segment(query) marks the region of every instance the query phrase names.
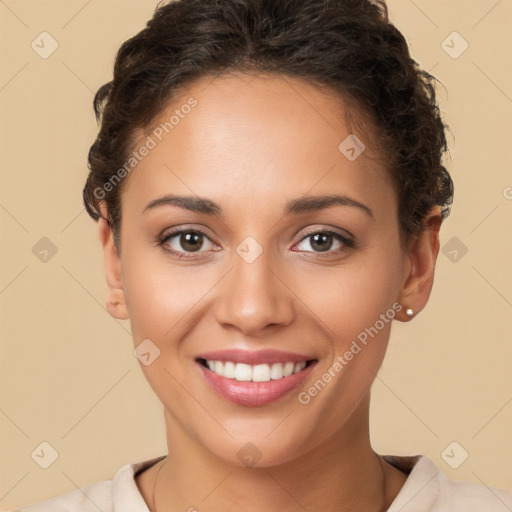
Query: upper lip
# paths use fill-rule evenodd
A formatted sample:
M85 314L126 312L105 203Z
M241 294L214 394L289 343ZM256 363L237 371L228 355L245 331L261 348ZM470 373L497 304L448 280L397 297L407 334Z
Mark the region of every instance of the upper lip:
M297 353L281 351L270 349L266 349L254 351L250 351L241 349L228 349L226 350L212 351L198 355L197 359L211 360L216 361L230 361L236 363L241 363L253 365L267 363L275 363L298 362L307 361L315 359L314 357Z

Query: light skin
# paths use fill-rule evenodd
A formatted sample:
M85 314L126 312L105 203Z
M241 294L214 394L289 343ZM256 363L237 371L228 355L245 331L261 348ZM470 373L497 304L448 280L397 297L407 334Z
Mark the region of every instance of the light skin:
M352 131L345 122L343 101L310 84L289 77L235 74L216 78L205 77L188 86L155 121L155 127L193 96L199 103L133 170L122 194L121 255L115 246L110 226L104 219L99 219L99 235L104 253L108 311L117 319L130 319L135 346L148 338L160 349L160 356L142 370L164 407L169 457L138 476L137 484L151 511L166 512L195 508L200 511L310 511L387 510L408 477L373 451L369 435L370 389L384 357L391 329L391 321L307 404L300 404L297 393L307 390L348 350L353 340L395 304L403 305L394 321L407 321L406 307L420 313L429 298L439 246L440 213L434 208L425 220L425 231L401 243L397 202L388 170L379 162L365 133L356 134L368 147L356 160L350 161L337 148ZM236 405L216 394L205 381L194 359L202 352L231 348L251 350L274 349L311 355L319 361L300 387L271 404L255 407ZM145 210L148 203L167 194L206 198L218 204L222 214L207 214L168 204ZM349 198L353 204L335 204L323 209L284 214L285 205L294 199L335 194ZM206 236L196 239L194 252L180 234L159 247L157 240L174 229L200 230ZM264 252L249 264L235 250L248 235L254 238ZM254 467L246 467L236 455L248 441L256 446L262 457ZM328 237L323 252L310 233L332 231L350 240L346 243ZM156 509L152 499L156 474L161 467L156 488ZM183 257L167 252L165 247L181 252Z

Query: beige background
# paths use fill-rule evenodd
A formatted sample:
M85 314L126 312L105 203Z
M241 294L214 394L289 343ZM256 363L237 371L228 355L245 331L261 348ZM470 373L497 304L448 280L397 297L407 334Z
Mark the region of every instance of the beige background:
M83 210L81 192L86 176L86 156L97 130L91 106L94 90L110 79L114 53L123 41L142 28L157 2L151 1L29 1L1 0L1 186L0 213L2 250L0 284L2 350L0 402L0 507L4 510L57 495L98 480L110 479L122 465L167 453L161 406L144 378L134 355L129 323L113 320L104 307L106 289L96 225ZM442 243L465 244L466 254L449 244L439 256L434 292L427 309L410 324L396 324L386 359L373 387L372 438L375 450L384 454L426 454L451 477L512 489L512 388L511 384L512 336L512 182L510 145L512 110L511 36L512 4L510 0L462 1L390 0L390 17L406 36L414 58L445 84L438 88L442 112L454 135L449 138L451 157L446 163L456 183L456 201L442 232ZM60 47L44 60L30 46L42 31L48 31ZM44 440L60 454L48 469L42 469L30 456ZM455 30L470 44L456 60L446 53L441 43ZM57 247L57 253L43 263L31 250L45 236ZM452 469L441 454L452 441L458 442L450 462L466 450L470 457L457 469ZM462 47L451 35L453 52Z

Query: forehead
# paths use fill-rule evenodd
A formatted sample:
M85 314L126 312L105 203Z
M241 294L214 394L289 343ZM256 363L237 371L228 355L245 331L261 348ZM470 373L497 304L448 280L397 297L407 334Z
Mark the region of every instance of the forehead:
M194 82L177 93L144 134L138 131L138 146L151 139L155 146L138 162L131 173L121 202L138 203L139 210L150 200L167 192L185 193L218 198L249 197L271 199L284 196L289 189L291 195L328 192L337 187L344 193L355 195L378 193L384 186L389 188L389 177L374 148L373 134L366 132L354 134L345 119L347 105L339 95L295 78L281 76L236 73L217 77L207 76ZM361 141L366 148L358 157ZM355 151L346 153L350 145Z

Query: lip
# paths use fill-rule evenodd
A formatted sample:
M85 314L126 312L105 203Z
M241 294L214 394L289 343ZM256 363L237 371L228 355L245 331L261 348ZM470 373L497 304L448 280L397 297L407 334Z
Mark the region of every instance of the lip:
M264 406L283 397L299 386L303 381L311 372L317 361L315 360L299 372L280 379L272 380L265 382L237 381L237 380L224 377L215 373L204 366L198 360L196 363L210 387L219 395L224 398L235 404L250 407ZM215 353L205 354L209 356ZM211 358L215 360L224 360L220 359ZM229 358L225 360L233 360Z
M199 359L219 361L230 361L235 363L241 363L253 365L268 363L268 364L279 363L294 362L294 363L316 359L315 357L296 353L281 351L270 349L265 349L257 351L250 351L239 349L227 349L204 353L197 356L196 360Z

